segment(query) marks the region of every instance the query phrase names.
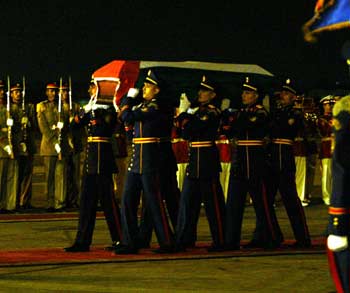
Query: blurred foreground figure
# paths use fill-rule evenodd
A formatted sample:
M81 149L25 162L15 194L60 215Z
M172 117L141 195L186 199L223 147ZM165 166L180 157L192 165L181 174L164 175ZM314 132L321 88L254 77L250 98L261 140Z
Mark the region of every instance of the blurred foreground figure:
M332 170L333 178L331 200L329 210L328 241L327 239L329 265L332 277L338 292L350 292L349 275L350 277L350 256L348 243L350 232L350 96L346 96L335 104L333 111L333 129L335 136L335 145L332 160Z

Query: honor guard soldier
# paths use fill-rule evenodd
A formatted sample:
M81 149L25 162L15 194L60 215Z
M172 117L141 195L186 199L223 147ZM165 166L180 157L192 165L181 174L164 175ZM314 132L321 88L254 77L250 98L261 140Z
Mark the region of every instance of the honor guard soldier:
M272 115L270 132L270 136L272 141L271 150L271 171L268 189L270 195L270 199L273 203L278 189L289 218L296 240L294 246L301 247L309 247L311 243L309 232L303 208L297 193L295 178L295 173L296 169L293 148L294 140L300 130L303 126L303 114L301 110L294 107L294 102L296 95L296 91L288 78L282 86L280 94L280 108L276 109ZM282 233L278 225L276 228L277 237L282 241L283 237Z
M81 157L84 147L83 142L86 137L86 129L83 127L69 127L68 138L69 148L69 152L67 155L67 178L70 178L67 181L66 208L77 208L79 203L81 182L81 173L82 173L80 161L81 161ZM63 84L61 88L62 102L62 112L65 117L69 117L70 122L74 116L78 114L80 109L80 105L72 101L71 90L71 83L67 84Z
M75 116L71 126L75 128L87 127L88 136L87 140L86 155L84 165L84 172L80 202L80 208L78 228L74 244L72 246L65 248L65 252L85 252L89 251L93 236L93 232L95 224L98 201L100 201L107 223L112 241L112 247L116 246L121 239L122 233L120 218L120 211L114 195L112 174L118 172L113 153L111 140L117 121L117 114L112 104L98 104L97 93L98 86L93 79L89 87L89 92L91 96L90 102L86 105L79 115Z
M14 140L12 134L13 120L10 115L10 89L8 87L7 97L7 101L6 103L5 88L5 83L0 79L0 212L3 213L13 212L16 207L16 202L18 171L17 162L14 158L13 147ZM9 87L9 81L7 86Z
M11 114L16 122L17 121L19 125L15 134L17 143L16 144L16 159L18 163L18 191L16 201L17 202L16 207L19 209L26 209L31 208L32 188L33 165L34 155L36 153L35 134L37 127L34 104L25 102L25 81L23 78L23 84L17 83L11 86L10 92L11 98Z
M322 115L318 118L318 127L321 138L320 147L319 157L321 161L322 171L321 181L322 193L322 199L325 205L329 205L330 203L331 192L332 182L332 143L334 140L333 129L333 119L332 110L335 103L333 96L326 96L320 100L320 104L322 105L323 111Z
M333 110L333 128L335 139L335 144L332 157L332 176L333 178L330 205L328 210L329 216L328 232L329 234L327 241L328 251L328 258L330 270L337 292L350 292L350 284L349 279L350 273L349 260L350 254L349 247L350 225L350 138L350 96L346 96L335 103Z
M242 87L242 108L237 112L233 112L230 119L227 120L228 124L223 125L226 134L233 144L236 149L236 153L231 163L231 171L227 202L226 203L226 243L227 249L239 249L241 236L242 223L246 200L248 191L253 202L256 215L256 221L257 225L254 237L248 245L248 247L271 247L271 238L273 233L272 216L273 211L269 205L267 195L265 189L265 177L267 166L267 151L265 146L268 142L269 128L269 116L267 110L262 106L258 100L259 95L257 86L247 77Z
M180 193L178 186L176 174L177 170L177 162L172 147L171 137L174 121L175 108L169 101L166 90L167 85L155 75L153 80L158 84L154 84L159 88L159 92L153 97L158 100L159 110L162 112L163 122L158 126L159 130L159 150L158 154L160 159L159 164L159 184L161 195L166 204L166 208L168 212L169 218L173 229L177 228L176 227L179 207ZM152 219L150 211L147 207L147 201L143 202L143 208L139 230L139 248L148 247L151 240L152 232L153 228Z
M122 219L123 235L122 244L117 247L115 252L118 254L134 254L138 252L138 223L137 214L141 193L143 191L143 199L151 216L158 242L160 247L155 251L161 253L174 251L174 242L173 233L170 228L163 199L160 188L160 170L162 157L160 155L160 147L162 135L161 127L168 119L167 114L162 112L159 102L156 97L160 90L160 80L151 69L145 79L142 91L143 93L143 100L140 104L136 105L134 99L130 96L136 96L130 92L122 103L120 116L123 122L127 125L134 125L132 144L132 155L128 169L122 197Z
M67 156L69 152L68 131L69 117L62 112L62 107L61 98L57 103L58 86L54 83L50 83L46 85L46 92L47 100L41 102L37 104L37 118L40 131L42 135L40 150L40 155L43 157L45 170L45 181L47 190L48 208L49 212L61 211L65 206L67 187Z
M217 97L217 85L212 81L203 76L199 89L197 99L186 112L181 113L177 118L176 122L181 131L181 137L188 140L190 150L189 161L181 195L178 221L176 230L177 244L179 250L183 250L187 247L195 245L193 242L196 237L195 233L202 201L204 204L212 238L212 244L207 251L219 251L224 249L224 197L219 178L221 169L218 150L215 144L217 138L220 121L220 110L212 104Z

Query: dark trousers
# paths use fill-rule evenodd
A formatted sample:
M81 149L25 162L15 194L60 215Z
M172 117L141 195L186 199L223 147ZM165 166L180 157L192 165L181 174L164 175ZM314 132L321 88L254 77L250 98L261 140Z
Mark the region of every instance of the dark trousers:
M22 207L26 207L30 206L31 202L32 194L32 187L33 165L33 155L30 155L26 156L19 156L17 160L18 160L18 169L19 167L18 182L19 185L18 189L17 206Z
M132 247L136 247L137 245L139 228L138 225L137 213L140 200L141 193L143 193L144 199L146 205L145 207L149 212L154 227L158 242L161 247L168 247L174 245L173 234L170 228L165 207L159 186L159 175L155 172L146 173L140 174L131 172L127 172L122 199L122 209L121 213L122 217L123 235L123 244Z
M97 205L99 199L104 213L111 237L112 241L116 242L121 240L122 232L120 217L120 211L115 198L113 190L113 185L112 174L95 174L93 175L85 175L83 179L82 188L82 192L80 202L80 209L78 230L76 238L76 243L86 246L91 245L96 216Z
M226 226L225 241L228 246L240 246L242 224L246 200L247 193L249 193L253 202L254 208L256 215L256 229L254 233L253 239L259 243L266 244L271 241L271 235L274 235L274 227L273 223L275 216L265 188L265 183L262 176L251 176L249 179L244 177L237 177L231 174L229 184L228 195L226 205Z
M79 186L81 186L80 165L80 153L75 153L77 154L70 154L67 159L67 176L70 180L67 180L67 188L66 203L66 207L74 207L78 206L79 199L80 195L80 190Z
M185 177L182 191L180 199L179 213L176 231L177 244L181 246L191 245L196 236L192 234L195 233L200 211L201 203L204 203L206 214L208 221L213 243L213 246L224 246L224 195L220 184L219 177L215 178L206 178L196 179Z
M350 293L350 284L349 280L350 272L350 253L349 249L342 250L344 251L335 252L328 250L328 259L330 271L333 280L337 291L338 292Z
M279 190L280 194L288 216L290 221L295 238L298 242L303 243L310 243L310 236L307 224L303 207L297 193L295 179L295 172L287 170L272 170L268 186L268 191L270 198L272 204L274 202L277 191ZM276 233L282 233L277 223ZM284 238L281 234L279 238Z
M175 231L178 215L179 204L180 196L180 191L177 184L176 171L171 168L168 168L161 171L159 175L160 179L160 189L161 195L166 204L166 206L173 229ZM151 240L153 228L152 216L150 210L146 208L147 206L145 197L143 198L142 211L140 224L139 229L138 241L143 244L149 244Z

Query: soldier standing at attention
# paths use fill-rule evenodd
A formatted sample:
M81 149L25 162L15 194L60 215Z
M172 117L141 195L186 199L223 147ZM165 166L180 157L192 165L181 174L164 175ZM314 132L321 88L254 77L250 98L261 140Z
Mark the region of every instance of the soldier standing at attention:
M190 156L185 179L183 185L180 201L178 221L176 229L177 245L179 250L184 250L186 247L193 246L193 242L202 202L204 203L212 239L212 244L207 251L219 251L224 249L224 197L219 178L221 169L218 150L215 143L218 134L218 130L220 122L220 110L212 104L217 95L218 88L214 83L203 76L199 89L196 105L191 104L191 108L181 114L176 118L177 124L181 131L181 137L185 139L189 140Z
M62 104L56 102L58 90L58 86L52 82L46 85L46 92L47 100L41 102L37 104L37 118L40 131L42 135L40 150L40 155L43 156L45 171L45 179L47 191L48 209L49 212L61 211L65 206L67 187L67 155L69 151L68 136L68 125L69 123L68 116L62 112Z
M296 97L296 91L288 78L282 86L280 94L280 102L281 108L277 109L272 115L270 132L270 136L272 141L271 150L271 171L268 189L271 204L273 204L277 191L279 190L293 230L296 241L294 247L310 247L311 243L310 236L303 208L297 192L295 178L296 167L293 150L294 139L303 126L303 114L301 110L294 107L294 101ZM277 223L275 231L277 236L282 242L283 237L282 233Z
M10 117L8 109L10 109L10 105L7 105L5 94L5 86L4 82L0 79L0 209L1 213L6 213L14 211L16 207L17 183L17 178L16 161L14 160L13 145L13 136L9 136L9 127L13 128L13 119Z
M81 183L81 166L80 162L81 156L83 149L83 141L86 137L86 132L84 127L79 128L75 128L69 127L68 138L69 148L69 152L67 155L67 178L70 178L67 181L66 208L78 208ZM69 121L71 121L75 115L79 113L80 105L72 101L71 97L69 97L71 89L69 85L63 85L61 90L62 98L62 111L65 117L69 116Z
M156 97L160 90L159 86L160 82L159 78L150 70L144 81L143 91L143 100L140 104L133 106L135 103L131 97L127 96L121 108L120 116L122 121L128 125L134 124L134 133L132 141L133 152L128 169L122 197L122 217L123 237L122 244L116 248L116 254L133 254L138 253L138 225L137 212L142 190L144 200L152 221L160 248L155 251L161 253L173 252L174 246L174 242L173 233L170 228L160 187L160 170L162 157L159 156L162 133L161 127L168 120L167 113L163 113Z
M325 205L329 205L330 203L331 192L332 182L332 170L331 172L332 164L332 141L334 140L333 135L333 119L332 110L336 100L331 96L326 96L320 100L323 110L323 114L319 117L318 122L318 126L319 132L321 136L321 142L319 155L320 157L322 169L321 183L322 191L322 198Z
M249 193L252 199L256 215L256 221L257 225L253 238L247 247L270 247L278 244L275 239L271 238L273 234L273 228L272 223L274 210L270 207L266 189L266 184L265 180L267 165L267 154L266 145L269 140L269 116L267 111L258 100L259 94L257 85L250 81L248 76L242 86L242 107L239 111L230 113L229 119L224 119L229 123L223 126L224 132L233 143L236 150L236 153L232 161L229 187L226 205L226 243L227 249L235 250L240 248L240 242L243 216L244 212L247 193Z
M18 209L26 209L31 208L32 188L33 165L34 155L36 151L35 139L34 135L37 126L34 105L31 103L26 103L24 99L24 91L23 86L25 86L24 81L23 84L17 83L12 86L10 90L12 102L11 105L11 112L14 120L19 122L16 133L16 159L18 163L18 191L16 201L16 205Z
M117 114L112 104L97 104L97 84L92 80L89 87L90 101L84 108L80 114L75 116L71 127L76 128L87 127L88 136L87 140L86 155L84 165L84 172L80 202L80 208L78 228L74 244L64 249L67 252L89 252L92 241L95 224L97 207L99 199L104 213L112 241L112 248L121 240L122 234L120 218L120 211L114 195L112 174L118 171L113 154L111 140L117 121Z

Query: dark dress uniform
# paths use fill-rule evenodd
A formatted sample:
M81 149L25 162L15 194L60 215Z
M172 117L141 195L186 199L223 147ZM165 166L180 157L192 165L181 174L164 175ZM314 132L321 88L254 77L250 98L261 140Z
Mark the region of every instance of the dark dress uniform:
M133 99L127 97L120 116L123 122L127 125L133 125L132 154L126 177L122 199L122 217L123 235L122 246L118 247L115 253L137 253L138 247L138 235L139 229L138 225L137 214L141 194L142 192L146 204L145 208L148 210L151 216L158 242L162 251L171 250L174 245L173 233L170 228L162 195L160 189L160 162L163 158L160 156L161 146L161 138L163 134L161 131L161 126L166 120L166 114L162 112L156 99L141 102L139 105L132 107Z
M160 136L159 149L159 158L162 158L159 162L159 177L160 191L163 199L165 200L166 206L173 229L175 229L177 221L180 196L180 191L178 187L176 174L177 168L176 158L172 149L171 137L171 133L173 126L173 108L161 104L161 110L164 114L164 121L159 127ZM153 227L151 213L150 215L150 210L146 209L147 206L146 199L143 206L139 230L139 245L148 247L151 239Z
M220 122L220 110L210 103L200 105L198 109L194 114L182 113L176 118L178 126L181 130L181 137L189 141L189 163L187 167L186 176L184 180L180 201L178 221L176 230L177 244L181 250L189 246L194 246L193 242L196 237L195 233L202 201L204 204L212 239L212 245L209 250L221 250L224 246L224 197L219 178L221 169L218 150L215 143L218 134L218 130ZM201 85L209 83L204 77ZM215 88L209 85L213 89Z
M252 199L256 215L256 230L251 244L260 247L265 247L271 244L270 239L273 234L273 230L272 221L274 212L270 205L266 191L266 185L265 180L267 164L267 152L265 146L269 128L269 116L266 110L262 105L257 103L244 107L229 120L229 124L225 127L228 138L231 139L236 149L231 166L231 171L227 202L226 203L226 244L228 248L238 249L240 245L241 229L247 193L249 193Z
M64 250L69 252L82 251L88 251L92 241L93 232L95 224L98 199L101 203L107 223L112 241L116 243L121 240L122 232L119 208L117 204L113 190L113 183L112 174L117 172L117 168L113 154L111 139L117 120L117 115L113 107L114 106L100 105L97 108L74 118L72 122L72 127L82 127L87 126L88 138L87 136L86 156L84 164L84 171L80 204L80 209L78 229L74 245Z
M331 235L346 237L348 243L347 247L332 250L328 250L328 258L331 274L337 290L337 292L350 292L350 284L349 280L350 272L350 252L349 248L350 228L350 131L349 127L350 123L350 97L348 96L343 98L335 104L333 111L334 118L333 122L335 138L335 145L332 158L332 178L333 176L331 199L329 210L329 218L328 233ZM328 248L330 243L328 238Z
M15 148L16 148L16 159L18 163L18 190L16 207L21 208L31 208L32 188L32 183L34 154L36 153L35 134L37 127L34 104L29 103L24 105L24 110L21 104L12 103L11 106L11 114L16 122L17 120L19 125L18 125L16 133L17 140Z
M299 131L303 126L303 114L301 110L292 106L294 105L289 105L278 109L272 114L270 134L272 142L271 149L271 173L268 187L271 201L273 204L277 191L279 191L293 229L294 235L297 241L296 245L304 247L310 246L311 242L308 228L303 208L296 189L295 175L296 169L293 149L294 139ZM281 242L283 238L282 233L277 223L275 232Z

